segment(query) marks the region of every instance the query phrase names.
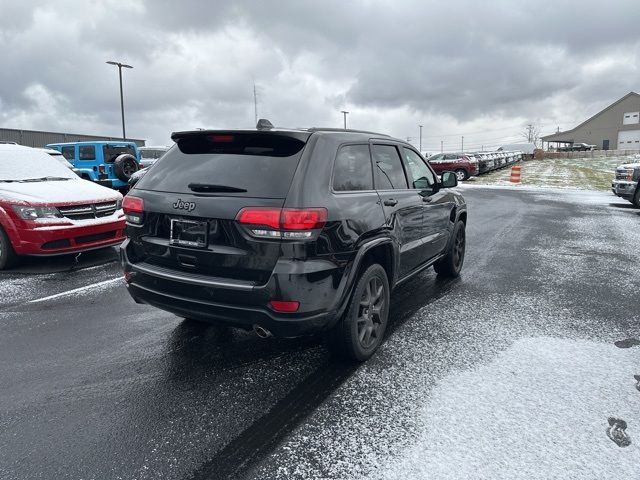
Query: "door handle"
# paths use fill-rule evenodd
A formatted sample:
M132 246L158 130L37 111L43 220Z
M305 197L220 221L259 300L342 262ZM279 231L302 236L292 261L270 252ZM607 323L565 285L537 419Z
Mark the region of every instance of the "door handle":
M387 206L393 206L397 205L398 201L394 199L386 199L388 200L384 200L384 205Z

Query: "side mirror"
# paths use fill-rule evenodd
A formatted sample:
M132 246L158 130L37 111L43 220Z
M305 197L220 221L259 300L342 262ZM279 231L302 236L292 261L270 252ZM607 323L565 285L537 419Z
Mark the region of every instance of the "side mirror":
M458 184L457 178L454 172L447 171L442 173L442 177L441 184L443 188L452 188L457 186Z

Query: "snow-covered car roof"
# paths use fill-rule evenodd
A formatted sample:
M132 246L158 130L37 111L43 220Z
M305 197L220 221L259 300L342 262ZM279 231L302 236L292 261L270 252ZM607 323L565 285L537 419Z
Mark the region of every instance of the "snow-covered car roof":
M71 171L61 163L57 161L52 161L52 157L45 151L24 146L7 144L0 144L0 181L20 181L48 177L56 177L73 179L77 177L75 173Z

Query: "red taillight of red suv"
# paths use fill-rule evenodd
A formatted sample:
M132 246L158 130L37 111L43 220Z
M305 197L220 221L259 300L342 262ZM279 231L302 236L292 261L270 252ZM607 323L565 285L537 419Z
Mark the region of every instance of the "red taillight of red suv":
M312 237L314 231L321 229L327 223L327 210L323 208L309 208L303 209L259 207L246 207L239 211L236 217L238 223L248 226L252 235L263 238L306 239Z
M122 206L127 222L132 224L139 225L143 223L144 215L144 200L138 197L128 195L123 198Z

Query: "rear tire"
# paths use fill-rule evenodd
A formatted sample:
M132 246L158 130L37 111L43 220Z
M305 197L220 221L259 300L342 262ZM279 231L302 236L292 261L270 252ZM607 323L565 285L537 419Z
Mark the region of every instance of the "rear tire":
M12 245L6 233L2 227L0 227L0 271L15 266L18 262L18 257L14 250Z
M347 359L361 362L370 358L382 342L388 321L390 298L390 290L386 272L380 264L373 264L364 271L357 282L345 313L330 333L330 345L336 354Z
M464 170L462 169L460 169L455 171L455 174L459 182L467 180L469 177L468 173Z
M449 242L445 256L440 260L434 264L434 269L439 276L447 278L454 278L458 277L463 266L466 246L466 240L465 225L462 221L458 221L455 226L450 242Z
M633 198L632 203L636 208L640 208L640 185L636 190L635 194Z

